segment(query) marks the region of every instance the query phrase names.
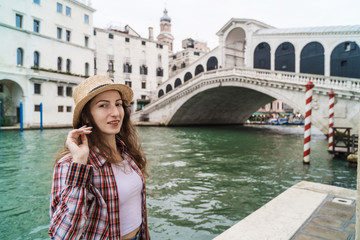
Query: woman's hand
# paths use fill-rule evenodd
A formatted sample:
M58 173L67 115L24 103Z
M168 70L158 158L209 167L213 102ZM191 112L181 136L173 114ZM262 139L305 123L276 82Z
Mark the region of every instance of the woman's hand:
M87 139L86 134L90 134L91 132L92 127L86 127L86 125L85 125L78 129L75 129L69 132L66 141L66 145L70 151L73 157L73 162L79 163L82 164L87 164L88 157L89 153L89 148ZM79 138L80 136L81 142L80 144Z

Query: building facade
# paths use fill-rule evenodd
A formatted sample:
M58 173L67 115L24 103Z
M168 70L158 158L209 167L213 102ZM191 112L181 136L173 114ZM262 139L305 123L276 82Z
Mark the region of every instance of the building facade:
M87 76L93 74L94 45L93 40L93 9L86 3L73 0L22 0L20 1L1 1L0 14L0 34L4 43L0 47L0 100L2 104L1 115L3 121L10 125L19 122L22 114L24 126L40 126L40 110L42 105L44 126L49 125L71 125L74 106L72 95L74 87ZM23 111L21 115L21 103Z
M112 78L114 82L128 85L134 90L134 98L132 104L132 111L136 111L141 109L150 101L156 90L158 85L168 78L168 46L164 43L153 40L153 30L149 27L149 38L143 38L128 25L122 28L117 26L111 26L107 29L95 28L94 33L95 46L96 50L94 61L95 67L95 74L106 75Z

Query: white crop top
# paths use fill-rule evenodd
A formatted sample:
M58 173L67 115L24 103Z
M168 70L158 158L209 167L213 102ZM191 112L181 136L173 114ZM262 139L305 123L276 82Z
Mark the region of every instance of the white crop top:
M124 159L120 164L111 164L114 173L118 191L120 202L120 217L121 237L131 232L141 225L142 221L142 214L141 210L142 202L142 182L140 176L133 170L128 161Z

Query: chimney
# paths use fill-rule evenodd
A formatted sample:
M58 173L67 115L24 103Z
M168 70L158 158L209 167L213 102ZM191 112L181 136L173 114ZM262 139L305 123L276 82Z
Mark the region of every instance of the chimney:
M149 40L152 41L154 40L153 31L153 27L152 27L147 28L149 29Z

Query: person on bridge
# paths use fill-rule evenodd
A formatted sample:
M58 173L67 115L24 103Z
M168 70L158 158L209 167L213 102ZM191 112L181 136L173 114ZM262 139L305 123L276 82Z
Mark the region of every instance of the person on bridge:
M64 150L56 159L54 170L50 206L50 220L49 234L52 239L99 239L146 240L150 239L147 223L146 201L145 190L146 166L147 162L140 146L136 132L130 119L130 106L133 96L131 88L122 84L114 84L111 79L105 76L96 75L86 79L75 88L73 97L76 105L73 116L73 129L68 133Z

